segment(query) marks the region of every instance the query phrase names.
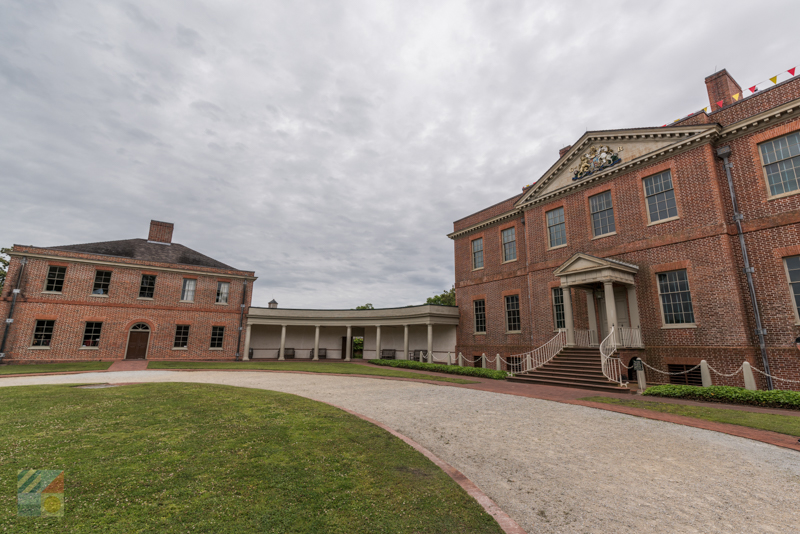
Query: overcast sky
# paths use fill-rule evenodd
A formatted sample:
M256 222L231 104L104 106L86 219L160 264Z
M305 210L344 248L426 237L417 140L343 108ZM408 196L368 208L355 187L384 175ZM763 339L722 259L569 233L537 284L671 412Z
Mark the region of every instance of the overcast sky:
M558 149L576 140L585 130L661 125L708 105L703 78L724 66L744 88L800 64L799 2L543 2L291 1L71 1L0 0L0 168L3 215L0 245L25 244L45 246L146 237L150 219L175 222L174 240L258 277L253 305L265 305L273 297L285 308L351 308L370 301L378 308L416 304L454 284L452 221L516 194L541 176L557 158Z

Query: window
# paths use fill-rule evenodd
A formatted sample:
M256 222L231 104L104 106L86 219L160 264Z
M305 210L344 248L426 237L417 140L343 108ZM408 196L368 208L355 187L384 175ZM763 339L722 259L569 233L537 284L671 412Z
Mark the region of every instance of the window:
M760 148L771 196L773 196L798 190L800 177L800 131L762 144Z
M156 279L156 275L142 275L140 287L139 298L153 298Z
M667 170L659 174L644 179L644 185L649 217L651 223L678 216L673 186L670 171Z
M32 342L32 346L37 347L49 347L51 343L55 320L37 320L36 323Z
M515 235L515 227L502 230L501 234L503 247L503 261L511 261L517 259L517 255Z
M194 301L195 290L197 281L194 279L184 279L183 282L181 301Z
M61 292L63 287L66 271L66 267L58 266L50 266L48 272L45 290L51 292Z
M86 322L83 340L83 346L90 347L97 347L99 343L102 325L102 322Z
M484 264L483 253L483 241L481 237L472 241L473 269L483 268Z
M555 329L562 329L566 328L565 321L563 294L563 289L559 287L552 290L553 309L554 317L554 323Z
M789 282L793 297L794 305L797 314L796 319L800 319L800 256L795 256L784 259L787 271Z
M664 273L658 273L658 280L659 292L661 299L665 324L694 324L694 319L693 310L686 269Z
M565 227L564 208L560 207L546 213L550 247L551 248L567 244Z
M513 373L522 373L522 356L509 356L507 360L507 371Z
M188 344L189 330L189 325L177 325L173 347L176 348L187 348Z
M485 304L485 300L481 299L482 300L475 300L474 303L475 329L476 333L486 333L486 321Z
M507 331L512 332L516 332L521 330L519 303L519 295L511 295L505 297Z
M212 328L211 343L210 348L222 348L223 344L224 330L224 326L213 326Z
M217 289L216 303L223 304L228 304L229 291L230 287L230 282L218 282Z
M606 192L593 196L589 198L590 204L590 209L594 236L599 236L615 232L615 225L611 192L606 190Z
M110 271L96 271L96 275L92 292L93 295L108 295L108 291L110 283L112 272Z
M668 364L668 373L682 373L684 374L672 375L669 376L670 384L702 386L702 380L701 371L699 367L687 373L685 373L696 366L694 365Z

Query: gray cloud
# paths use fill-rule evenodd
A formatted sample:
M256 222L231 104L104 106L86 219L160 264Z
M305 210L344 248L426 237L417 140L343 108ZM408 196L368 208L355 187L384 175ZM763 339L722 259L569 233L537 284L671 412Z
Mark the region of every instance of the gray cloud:
M237 267L257 271L255 303L263 305L273 296L286 307L352 307L367 302L386 307L418 303L453 284L453 246L446 236L453 221L514 194L540 176L555 160L559 148L576 140L585 130L664 124L707 105L703 78L725 66L744 87L795 65L797 5L781 2L738 5L727 2L437 2L229 2L209 4L147 1L131 3L81 1L68 3L8 2L0 22L0 162L7 225L0 226L0 242L51 245L146 236L150 218L176 222L175 240Z

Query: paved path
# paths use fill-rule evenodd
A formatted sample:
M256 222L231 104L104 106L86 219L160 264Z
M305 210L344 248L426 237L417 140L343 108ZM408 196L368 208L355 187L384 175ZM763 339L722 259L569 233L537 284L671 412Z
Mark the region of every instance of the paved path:
M400 381L341 376L253 372L205 372L139 371L58 376L2 378L0 386L34 384L165 381L215 383L283 391L343 406L377 420L420 443L469 477L528 532L549 533L613 532L618 533L660 532L713 533L748 532L800 533L800 453L733 436L585 407L484 391Z

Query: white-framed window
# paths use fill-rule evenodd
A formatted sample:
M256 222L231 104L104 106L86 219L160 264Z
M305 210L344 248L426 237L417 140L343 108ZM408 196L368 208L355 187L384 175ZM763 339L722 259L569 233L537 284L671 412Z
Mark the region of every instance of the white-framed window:
M37 320L36 322L31 346L36 347L49 347L51 344L55 320Z
M474 307L475 333L486 333L486 322L485 299L478 299L480 300L475 300L473 305Z
M93 295L108 295L112 271L103 271L97 270L96 274L92 292Z
M610 190L596 195L589 197L593 234L595 237L616 232L615 225L614 214L612 202L612 196Z
M212 330L210 348L222 348L223 346L224 331L225 327L223 326L212 326Z
M196 285L197 280L187 278L183 280L183 284L182 288L181 301L194 301Z
M503 250L503 261L506 262L518 259L517 258L517 254L515 232L515 227L513 227L502 230L501 234Z
M686 324L695 324L691 295L688 282L687 270L683 269L662 273L658 273L658 286L662 307L663 317L665 325Z
M508 332L519 332L521 329L520 310L519 303L519 295L510 295L505 297L506 319Z
M552 289L552 297L554 321L555 330L566 328L563 295L563 288L559 287Z
M800 132L796 132L764 143L759 145L765 172L771 196L775 196L795 191L800 190Z
M188 346L189 331L190 327L189 325L176 325L176 329L173 347L176 348L187 348Z
M86 322L85 327L83 339L83 346L90 347L98 347L102 328L102 322Z
M553 210L546 212L548 231L549 246L551 248L567 244L565 226L564 208L560 207Z
M156 275L151 275L143 274L141 280L140 287L139 298L153 298L154 294L154 290L156 281Z
M791 293L796 322L800 322L800 256L793 256L784 259L784 263Z
M230 282L218 282L217 286L216 303L221 304L228 304L229 293L230 289Z
M674 191L671 174L669 170L667 170L658 174L648 177L643 180L649 220L653 223L661 220L673 218L678 216Z
M479 238L472 240L471 244L472 250L472 254L473 270L476 269L483 268L484 264L483 247L483 238Z
M66 267L62 266L49 266L47 278L46 277L45 291L50 292L62 292L65 278Z

